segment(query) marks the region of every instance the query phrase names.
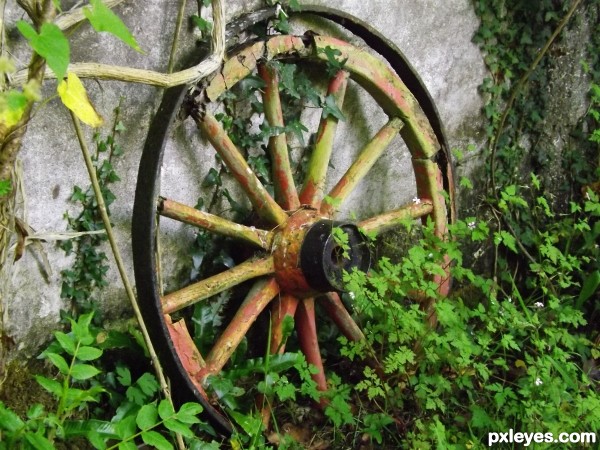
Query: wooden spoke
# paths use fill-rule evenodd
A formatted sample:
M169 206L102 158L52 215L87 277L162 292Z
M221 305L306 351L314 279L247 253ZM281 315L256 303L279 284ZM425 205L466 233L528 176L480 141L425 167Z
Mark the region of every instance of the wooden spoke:
M296 327L301 349L305 356L308 363L313 365L319 370L312 377L320 391L327 391L327 385L317 337L316 323L315 318L315 306L313 298L308 298L300 302L296 314Z
M244 226L212 214L204 212L169 199L159 198L158 211L161 216L168 217L175 220L202 228L215 233L242 240L262 248L266 250L270 249L273 239L273 233L251 227Z
M392 118L363 149L357 158L342 177L333 189L330 191L329 196L337 203L343 202L364 177L384 151L403 126L403 122L398 118ZM320 211L324 214L332 214L334 208L331 202L326 202L321 205Z
M280 130L278 134L270 137L269 142L269 149L272 160L272 167L276 201L286 210L296 210L300 205L290 164L286 133L284 131L284 126L283 115L279 90L279 77L277 72L273 67L266 64L260 64L258 67L258 72L260 76L265 82L266 86L263 92L263 103L265 116L271 127L276 127Z
M199 301L203 300L250 279L273 273L275 269L274 266L273 258L270 256L260 259L255 259L249 260L224 272L218 274L188 286L182 289L166 295L161 298L164 313L169 314L191 305Z
M305 182L300 197L300 202L311 206L317 208L319 207L324 194L324 189L327 171L332 151L338 119L332 115L322 118L319 125L315 146L309 160ZM347 71L340 70L330 82L327 93L333 97L337 106L341 109L343 104L349 75Z
M241 153L233 143L221 125L212 114L206 112L202 114L197 114L193 117L199 128L211 143L247 195L259 216L277 225L284 223L288 216L285 212L276 202L271 196L256 176Z
M337 293L329 293L318 298L318 300L340 331L348 340L355 341L359 341L364 339L364 335L345 307Z
M177 350L178 356L184 369L189 376L191 381L202 396L208 401L208 397L202 385L199 381L198 376L204 368L206 364L195 344L183 319L173 323L169 315L165 315L165 322L173 345Z
M232 320L216 342L206 358L206 367L202 375L203 378L209 374L219 372L224 366L234 352L245 335L258 316L271 301L279 292L279 287L274 278L270 278L257 281L248 294Z
M296 312L299 300L294 296L287 294L288 295L283 295L273 303L271 319L272 327L270 347L271 353L283 353L285 349L285 342L283 342L283 323L286 316L294 317L295 312Z
M433 205L431 201L425 200L419 200L421 201L405 205L398 209L384 213L362 221L357 224L364 232L372 232L376 234L389 230L399 225L406 219L417 219L425 216L431 213L433 209Z

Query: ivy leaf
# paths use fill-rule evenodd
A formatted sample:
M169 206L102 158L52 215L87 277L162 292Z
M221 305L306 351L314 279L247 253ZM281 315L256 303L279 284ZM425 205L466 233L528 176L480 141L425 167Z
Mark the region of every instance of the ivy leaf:
M70 49L68 41L58 26L51 23L44 23L41 28L39 35L29 23L22 20L17 23L17 27L21 33L29 42L34 51L39 55L45 59L49 67L55 74L58 80L62 80L66 73L70 58Z
M327 95L325 99L321 106L322 106L323 110L323 118L326 118L331 115L337 119L344 121L345 118L342 112L339 108L335 100L335 98L331 95Z
M303 132L308 132L308 130L299 120L295 119L288 124L285 129L286 132L289 132L296 136L298 140L303 147L305 146L305 142ZM341 110L340 113L341 115Z
M212 29L212 23L208 21L197 15L192 15L191 18L193 22L200 31L204 33L209 33Z
M221 186L222 184L222 180L219 173L216 169L212 168L211 168L203 180L201 186L205 188L215 186Z
M117 15L100 0L90 0L90 6L83 8L83 13L97 32L109 32L140 53L144 53L127 27Z
M80 79L73 73L68 73L67 81L63 80L58 85L57 90L64 105L69 109L83 122L92 127L98 127L103 124L103 119L96 111L90 102L85 89Z
M342 54L340 50L328 46L323 49L319 49L319 52L325 54L327 61L327 74L331 77L335 76L336 73L343 68L348 59L348 58L343 59L338 59Z

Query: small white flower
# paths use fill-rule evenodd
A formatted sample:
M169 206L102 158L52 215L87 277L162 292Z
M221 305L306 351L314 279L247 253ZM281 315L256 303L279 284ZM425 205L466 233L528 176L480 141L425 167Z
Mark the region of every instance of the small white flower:
M538 377L535 381L535 385L538 386L542 385L543 384L542 380Z
M287 18L288 18L288 14L283 10L281 4L278 3L276 9L276 15L278 18L280 14L282 14Z
M349 294L350 298L354 300L355 299L355 295L351 290L349 293L348 291L348 296Z
M510 303L512 303L512 299L509 297L508 296L507 301Z
M539 302L534 303L534 306L538 308L543 308L544 306L544 304L543 303L538 301Z
M469 229L472 230L474 230L476 227L476 222L474 221L467 223Z
M413 199L413 203L418 205L419 203L420 205L421 201L418 197L414 197Z

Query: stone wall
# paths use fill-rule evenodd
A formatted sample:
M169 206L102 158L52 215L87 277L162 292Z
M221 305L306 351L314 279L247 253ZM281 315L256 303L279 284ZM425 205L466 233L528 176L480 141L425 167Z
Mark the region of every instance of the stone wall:
M471 38L478 25L470 0L413 0L409 1L393 0L324 0L317 3L355 15L378 30L400 48L422 78L437 106L445 126L451 148L464 148L469 144L480 146L483 139L480 113L482 102L477 89L485 74L482 56ZM82 158L68 114L56 98L39 108L29 127L21 154L25 197L19 208L25 220L37 234L60 232L66 230L65 211L73 211L74 205L69 201L74 185L85 186L89 184ZM13 354L33 354L48 339L62 309L60 273L72 263L51 239L42 243L43 254L32 246L11 268L6 297L4 324L6 332L14 341ZM137 168L148 126L162 94L159 89L113 81L89 81L85 83L94 104L109 126L113 110L122 98L122 120L127 130L118 138L126 153L115 165L121 180L114 189L117 199L111 209L119 246L125 258L129 275L133 281L130 232ZM72 62L93 61L165 71L179 2L148 0L141 2L126 1L115 9L136 37L145 53L139 54L107 35L95 33L86 23L71 34ZM110 283L101 296L108 319L129 315L128 301L111 258ZM7 14L8 33L18 61L24 68L28 59L13 23L22 15L15 3L9 0ZM261 5L258 1L227 0L225 4L228 19ZM44 97L51 97L55 91L55 82L49 80L44 87ZM172 163L173 183L185 168ZM42 260L48 258L51 273L46 273ZM347 133L346 139L360 139L354 133ZM191 16L196 2L188 2Z

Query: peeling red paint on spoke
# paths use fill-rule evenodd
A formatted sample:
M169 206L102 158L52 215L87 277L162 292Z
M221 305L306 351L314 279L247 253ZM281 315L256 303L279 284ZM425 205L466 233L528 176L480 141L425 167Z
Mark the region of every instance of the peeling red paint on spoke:
M165 315L165 322L171 338L174 347L177 351L178 356L181 363L195 387L207 401L208 397L202 385L199 381L197 377L205 366L205 362L203 358L195 345L191 336L183 319L173 323L169 315Z
M270 137L268 146L271 156L273 168L272 167L276 201L286 210L296 210L300 205L291 169L286 135L283 131L284 126L283 115L279 90L279 77L275 68L265 64L260 64L258 68L258 72L260 76L264 81L266 85L263 91L263 103L265 116L271 127L277 127L282 130L279 134Z
M221 157L246 194L259 215L263 218L277 225L284 223L287 218L287 214L285 212L270 195L254 173L241 153L233 143L221 125L212 114L207 112L203 114L195 117L196 123L201 130Z
M273 258L270 256L260 259L253 259L245 262L226 271L205 279L174 292L167 294L161 298L162 307L165 314L169 314L182 309L233 287L247 280L270 274L275 271Z
M158 211L160 215L216 233L245 241L266 250L270 249L273 238L273 233L267 231L241 225L220 217L177 202L172 200L161 198L159 200Z
M274 302L272 306L271 319L271 334L270 349L272 354L278 353L282 354L285 350L285 342L283 342L283 323L286 316L294 317L299 302L298 298L292 295L287 294L283 295Z
M313 298L308 298L300 302L296 314L296 324L300 346L302 351L305 356L308 363L316 367L316 368L319 371L311 376L317 385L318 390L323 392L327 390L327 384L324 369L317 337L315 314L315 304ZM322 399L320 404L325 405L326 401Z
M406 219L417 219L432 213L433 209L433 205L431 201L426 199L419 199L419 202L413 202L398 209L386 212L376 216L363 220L357 224L359 227L366 232L372 232L376 234L387 231L399 225Z
M259 315L264 309L279 292L279 287L274 278L268 278L257 281L254 285L231 321L222 333L205 359L206 365L200 375L203 380L208 375L220 372Z
M359 327L349 313L345 307L337 293L332 292L318 298L317 300L325 310L330 318L336 325L342 334L350 341L359 341L364 339L364 335Z
M307 169L306 178L300 197L300 202L313 207L318 208L324 193L324 189L328 167L333 147L338 120L333 114L326 117L322 117L319 126L314 149L310 157ZM341 70L331 79L328 89L327 94L333 96L337 107L341 110L343 103L348 82L349 74L346 70Z

